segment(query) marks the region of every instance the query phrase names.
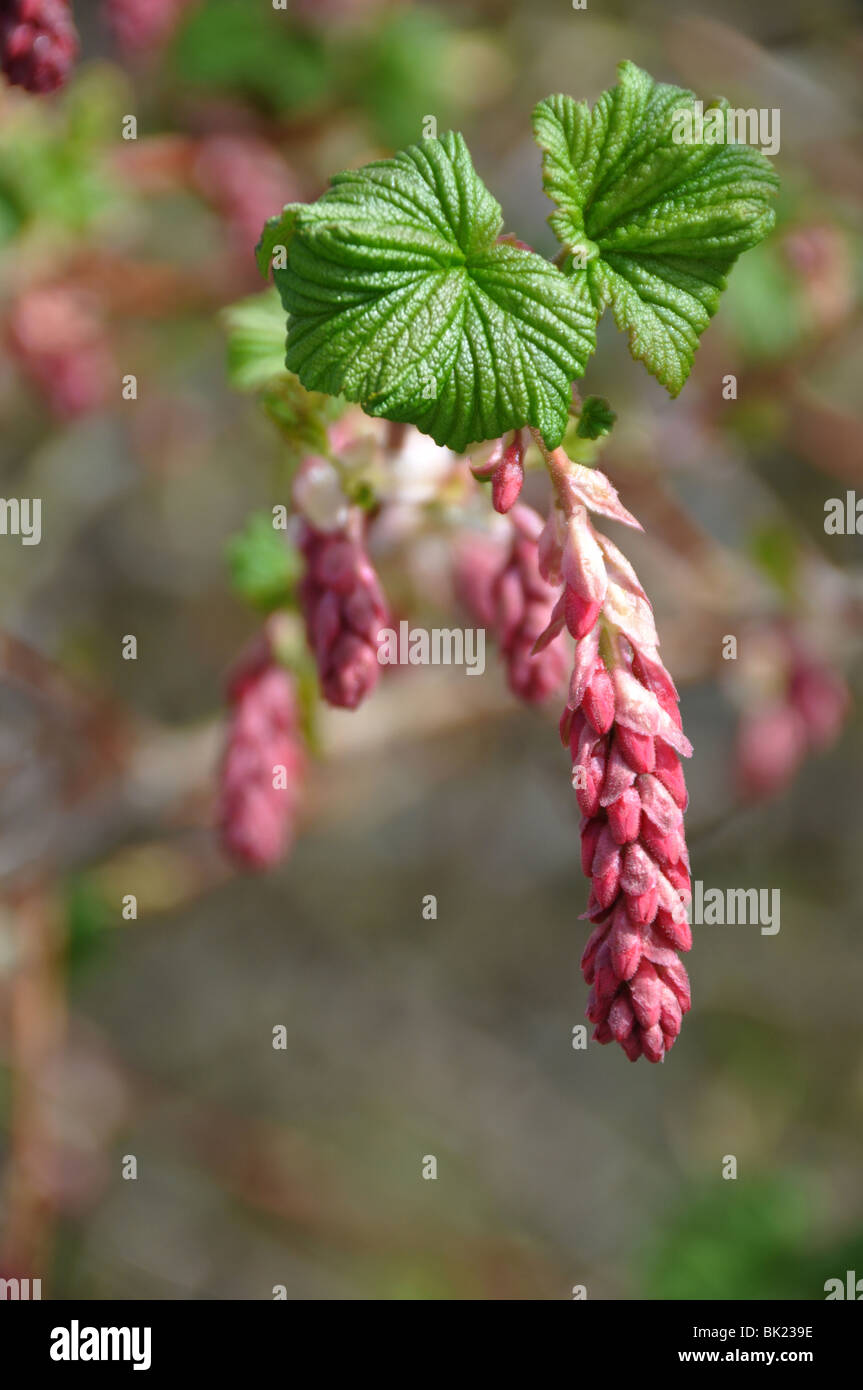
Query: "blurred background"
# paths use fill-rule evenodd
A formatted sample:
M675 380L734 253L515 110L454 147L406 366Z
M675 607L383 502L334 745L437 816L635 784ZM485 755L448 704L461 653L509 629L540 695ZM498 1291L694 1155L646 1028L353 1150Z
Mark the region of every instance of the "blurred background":
M44 1298L269 1299L279 1284L291 1299L567 1299L578 1284L593 1298L824 1298L824 1280L863 1270L861 951L861 536L825 533L825 502L863 488L861 18L851 0L713 4L483 0L467 4L309 0L276 12L268 0L96 0L74 5L82 55L64 90L50 98L0 91L0 450L4 497L43 498L41 544L0 536L0 1167L0 1274L42 1278ZM572 1048L588 994L579 970L587 892L578 861L578 818L555 716L517 708L493 656L482 680L430 666L389 677L362 711L321 715L293 854L268 875L238 875L221 857L212 828L226 671L260 624L232 583L225 548L255 514L284 499L288 447L254 400L230 386L222 309L260 287L251 254L264 220L288 200L315 198L331 173L417 139L427 116L461 130L516 235L553 255L529 112L550 91L595 100L625 57L707 99L781 110L778 229L738 265L681 398L671 403L606 319L583 388L608 397L619 416L602 463L648 530L627 548L650 595L696 757L687 768L692 875L706 886L781 890L781 930L701 925L688 961L695 1005L663 1066L629 1065L617 1048ZM380 571L400 610L421 624L445 620L445 548L429 543L413 568L384 555ZM437 1157L438 1180L422 1180L423 1156ZM722 399L725 375L737 377L737 401ZM724 1156L737 1157L737 1180L722 1179ZM137 636L137 661L122 659L126 635Z

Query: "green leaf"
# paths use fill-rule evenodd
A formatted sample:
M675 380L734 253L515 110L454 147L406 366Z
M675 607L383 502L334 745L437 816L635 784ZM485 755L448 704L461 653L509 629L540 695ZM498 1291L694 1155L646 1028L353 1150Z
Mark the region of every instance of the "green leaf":
M551 96L534 110L534 134L543 152L543 180L556 209L548 220L569 255L565 266L585 273L598 316L610 305L619 328L628 331L631 352L675 396L688 377L700 336L717 308L727 275L740 253L761 241L775 222L771 199L779 183L765 155L751 147L727 142L724 128L719 143L679 143L674 134L685 134L684 113L694 114L693 93L658 83L631 62L620 64L618 85L602 95L592 109L565 96ZM725 113L729 104L720 101L705 111L705 135L713 134L709 112Z
M262 294L251 296L231 306L224 311L223 317L228 333L228 370L231 383L239 391L253 391L265 386L275 378L285 375L284 356L285 331L283 314L278 293L273 289Z
M346 396L371 415L411 424L456 451L524 424L537 427L551 448L560 442L566 425L573 377L580 376L594 345L594 314L584 276L567 276L531 251L496 241L503 225L500 207L475 173L463 137L450 133L439 139L427 139L390 159L338 175L315 205L292 205L265 227L258 258L265 270L279 245L287 248L287 266L275 262L275 280L289 316L286 363L307 388Z
M228 542L227 555L233 587L240 597L256 608L269 613L291 602L301 567L298 552L273 525L271 516L265 513L256 513L248 518L244 529Z
M589 396L584 400L580 413L576 432L579 437L593 440L609 434L617 418L616 414L610 407L608 401L603 398L595 396Z

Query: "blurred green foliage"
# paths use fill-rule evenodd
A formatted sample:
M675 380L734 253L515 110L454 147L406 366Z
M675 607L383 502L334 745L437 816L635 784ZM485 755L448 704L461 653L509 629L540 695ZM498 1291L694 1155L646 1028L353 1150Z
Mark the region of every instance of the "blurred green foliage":
M209 91L216 89L254 102L275 113L283 114L312 107L332 90L333 77L322 32L297 25L284 13L264 4L249 4L247 0L207 0L206 4L193 7L175 39L173 58L178 82Z
M670 1213L644 1255L639 1296L664 1300L698 1300L823 1299L824 1282L831 1277L844 1278L847 1269L863 1270L863 1230L814 1249L813 1242L814 1214L811 1190L790 1175L752 1179L717 1180L714 1188L688 1194Z
M246 0L211 0L191 11L176 39L172 53L176 82L207 93L231 93L281 117L301 114L305 118L333 103L355 107L366 115L370 134L384 145L400 146L418 138L423 117L431 114L445 126L453 113L456 95L447 70L453 31L449 21L431 9L400 8L393 13L371 13L361 22L344 28L337 25L316 26L264 4L251 4Z
M70 876L65 888L64 943L67 968L72 974L85 969L103 956L107 948L115 915L91 876L87 872Z
M258 610L269 612L291 603L302 566L299 553L272 524L272 517L265 513L255 513L248 517L243 530L228 542L227 555L233 586L238 595Z

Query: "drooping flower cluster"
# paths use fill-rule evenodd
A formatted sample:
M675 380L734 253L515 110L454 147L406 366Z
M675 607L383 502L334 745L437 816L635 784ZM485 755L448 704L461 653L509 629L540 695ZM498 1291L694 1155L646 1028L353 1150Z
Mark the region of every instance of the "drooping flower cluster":
M19 366L44 397L54 415L62 420L83 415L103 404L115 374L103 324L96 306L88 296L67 285L53 284L26 289L12 306L7 330L10 348Z
M568 658L565 640L560 634L554 636L537 651L537 644L549 627L558 593L540 573L538 542L543 529L542 518L529 507L519 503L509 512L513 527L512 541L508 557L493 586L494 614L494 630L506 668L509 685L516 695L529 703L541 703L560 690L565 680Z
M736 740L736 772L740 793L750 801L772 797L789 784L807 755L828 748L838 737L850 705L849 689L839 673L809 650L797 634L782 624L752 630L744 639L738 682L750 690Z
M266 140L251 134L213 134L201 141L192 169L192 177L196 187L223 219L233 251L241 265L254 271L253 251L260 234L260 228L273 206L280 206L296 198L299 191L294 175L277 150Z
M571 462L559 449L548 460L559 497L540 540L541 567L549 583L564 587L545 638L567 626L578 644L568 698L560 733L572 756L573 784L581 813L582 866L592 885L586 916L595 924L581 963L591 991L587 1011L598 1043L619 1042L629 1058L660 1062L675 1040L690 1002L687 973L677 954L692 945L685 908L690 892L689 862L683 826L686 792L679 756L693 751L682 732L675 687L661 660L652 609L631 565L618 548L592 525L587 509L638 527L603 474Z
M298 542L307 562L299 593L308 642L316 660L321 691L328 704L354 710L376 686L381 668L378 660L379 632L389 626L389 609L375 570L366 552L363 534L363 513L357 508L346 508L327 460L307 458L295 486L295 499L303 519Z
M78 53L78 36L68 0L0 0L0 53L3 71L10 84L20 86L33 94L46 94L58 90L67 80Z
M232 715L221 769L218 815L221 842L226 853L240 868L268 869L284 855L292 843L306 760L301 733L295 682L291 674L275 660L267 637L258 640L237 666L227 684L227 696Z

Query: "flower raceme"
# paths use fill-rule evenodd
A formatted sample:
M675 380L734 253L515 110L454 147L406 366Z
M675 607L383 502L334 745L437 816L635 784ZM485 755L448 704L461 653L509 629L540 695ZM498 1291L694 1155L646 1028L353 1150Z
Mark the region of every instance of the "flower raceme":
M309 647L315 656L322 695L333 706L354 710L376 686L380 671L378 658L379 632L389 626L389 610L376 573L366 551L362 534L363 516L359 508L341 509L334 513L332 530L308 520L309 512L321 516L321 492L327 488L331 470L324 460L308 459L295 487L295 498L303 516L299 543L307 564L299 593Z
M687 797L679 755L690 756L692 747L682 733L676 689L660 658L652 609L632 567L615 545L592 526L589 510L638 527L603 474L572 463L560 449L547 458L559 495L538 545L544 577L564 588L540 647L567 626L577 643L567 704L561 720L561 736L572 757L573 783L581 813L582 868L592 883L586 916L595 924L581 962L586 981L592 986L587 1011L598 1043L619 1042L629 1058L660 1062L675 1040L690 1002L688 978L677 953L691 948L691 936L684 905L690 894L689 862L682 822Z
M78 52L78 35L67 0L0 0L0 54L3 71L9 82L32 93L44 94L56 91L66 82Z
M510 512L513 530L510 552L493 585L494 627L512 691L520 698L531 704L542 703L561 688L565 680L568 655L564 638L554 638L539 651L535 650L537 642L550 623L557 593L540 572L538 541L543 529L542 518L529 507L519 503Z
M113 383L114 367L99 306L86 294L62 283L54 282L25 289L11 307L7 327L7 341L18 366L38 390L55 416L64 420L84 415L103 406Z
M518 698L530 704L541 704L560 691L565 683L570 656L564 634L560 634L537 651L537 642L550 623L558 593L540 574L537 543L543 528L542 518L532 509L518 502L509 512L506 521L495 529L495 534L475 533L457 538L454 559L454 581L457 597L473 618L496 640L505 668L509 687ZM509 525L509 537L500 534Z
M837 738L848 712L850 697L847 686L840 674L806 646L801 638L791 631L777 630L759 631L757 638L761 647L772 653L770 690L745 709L740 722L735 749L737 780L741 794L748 800L761 800L775 795L788 785L809 753L829 747Z
M241 659L229 679L227 689L231 718L220 778L218 817L222 846L229 857L241 868L256 870L272 867L287 851L292 841L307 757L302 739L294 678L274 658L269 640L262 636Z
M650 603L625 555L593 526L592 513L638 527L603 474L571 462L560 446L572 421L573 385L595 350L597 321L610 308L634 355L673 397L685 386L700 341L738 256L761 241L773 226L777 179L765 155L745 145L677 142L677 117L695 110L695 93L658 83L633 63L623 62L616 83L593 106L554 94L538 104L532 118L560 251L552 263L503 231L502 209L475 169L459 132L424 139L391 157L337 174L317 202L289 204L266 223L256 252L261 273L272 277L288 322L283 363L309 393L344 397L370 416L417 429L454 454L497 440L476 476L490 479L493 507L510 522L510 549L491 583L486 549L461 571L461 593L492 620L514 691L529 702L543 700L565 676L567 631L577 644L562 735L572 754L574 784L582 814L582 859L592 885L587 915L595 926L583 960L597 1042L619 1041L629 1057L660 1061L673 1044L690 1001L687 975L677 955L691 944L683 905L691 883L682 820L687 798L679 759L692 751L681 730L675 687L662 662ZM301 474L297 498L307 570L300 597L325 696L335 705L356 706L377 681L377 632L386 624L384 599L364 549L359 512L331 502ZM557 492L548 524L520 502L529 434L541 451ZM578 434L592 440L609 432L614 413L585 405Z

